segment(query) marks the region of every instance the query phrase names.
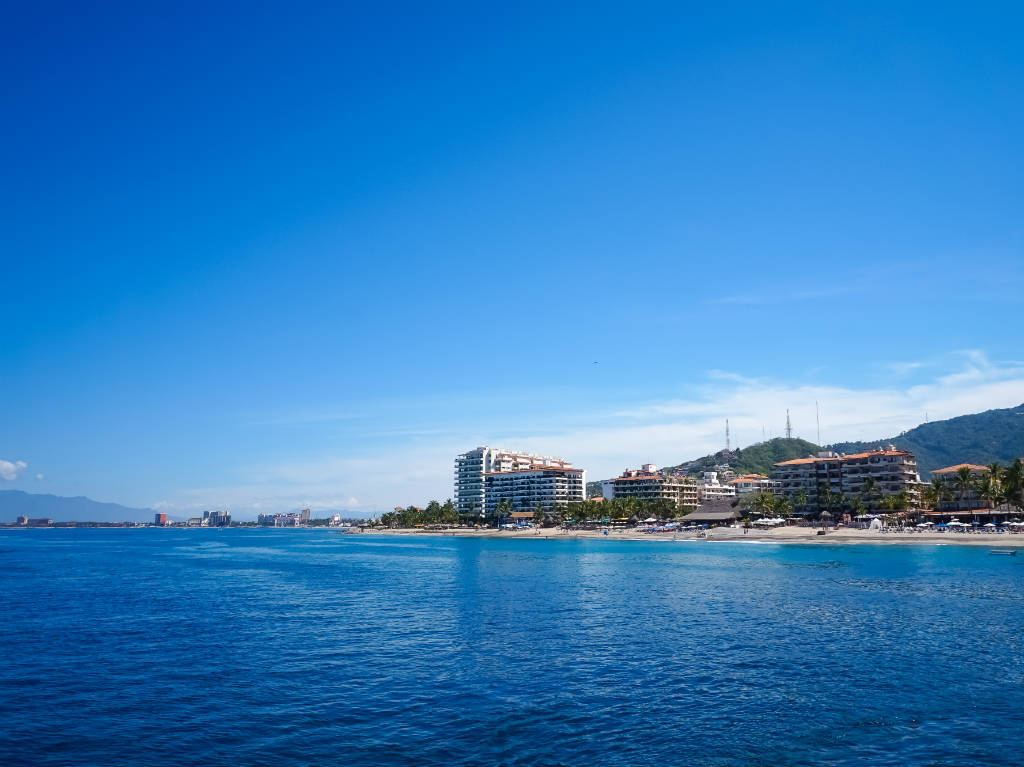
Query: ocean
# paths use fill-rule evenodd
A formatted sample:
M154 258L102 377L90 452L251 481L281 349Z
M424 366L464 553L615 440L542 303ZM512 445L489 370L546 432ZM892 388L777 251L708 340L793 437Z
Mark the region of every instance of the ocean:
M983 546L783 545L694 541L518 540L343 535L324 529L55 529L0 532L4 660L0 667L0 765L588 765L1021 764L1021 713L1024 709L1024 556L991 556Z

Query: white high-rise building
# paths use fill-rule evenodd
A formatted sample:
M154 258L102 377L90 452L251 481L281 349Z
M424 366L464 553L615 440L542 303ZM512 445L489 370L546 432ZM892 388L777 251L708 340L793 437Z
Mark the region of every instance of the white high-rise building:
M572 463L559 458L491 447L483 446L457 456L455 460L454 500L457 512L467 514L479 514L487 508L485 475L501 472L523 471L539 468L549 468L572 469Z

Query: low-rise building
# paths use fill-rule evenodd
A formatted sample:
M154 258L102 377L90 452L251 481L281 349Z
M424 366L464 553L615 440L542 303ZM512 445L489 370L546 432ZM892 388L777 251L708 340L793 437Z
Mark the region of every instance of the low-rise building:
M619 477L612 480L614 498L634 498L641 500L667 499L675 503L677 508L696 508L700 503L698 484L690 478L678 475L661 475L654 464L645 464L638 470L627 470Z
M698 483L699 496L701 502L710 501L722 498L732 498L736 496L737 492L736 488L732 485L719 483L717 471L707 471L702 473L702 478Z
M28 518L25 524L29 527L53 527L53 522L52 518Z
M949 495L942 499L938 506L938 511L954 511L986 508L990 505L981 498L978 492L978 485L989 472L988 467L974 464L963 463L931 471L932 477L942 479ZM965 469L970 472L971 485L967 487L958 487L960 472Z
M728 484L735 488L737 495L760 492L774 494L778 489L780 483L762 474L747 474L728 480Z

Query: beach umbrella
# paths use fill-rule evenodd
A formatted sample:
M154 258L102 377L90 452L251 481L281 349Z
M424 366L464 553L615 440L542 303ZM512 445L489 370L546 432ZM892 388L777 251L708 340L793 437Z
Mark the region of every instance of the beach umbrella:
M995 524L990 522L990 523L985 524L984 527L996 527L996 525Z
M652 523L657 522L657 519L653 518L649 518L644 520L645 523Z

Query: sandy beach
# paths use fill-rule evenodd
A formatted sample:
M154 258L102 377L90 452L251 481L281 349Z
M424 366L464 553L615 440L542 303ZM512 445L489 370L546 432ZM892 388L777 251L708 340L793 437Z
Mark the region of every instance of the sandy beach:
M816 528L794 526L763 530L722 527L706 530L706 536L698 532L676 532L646 533L633 530L609 530L607 534L602 530L565 530L558 528L532 529L517 531L486 529L478 530L462 529L440 530L400 529L351 529L352 534L416 536L548 539L598 538L608 540L675 541L822 544L943 545L962 545L995 548L1024 548L1024 534L1012 533L903 532L885 532L851 528L832 529L820 536Z

